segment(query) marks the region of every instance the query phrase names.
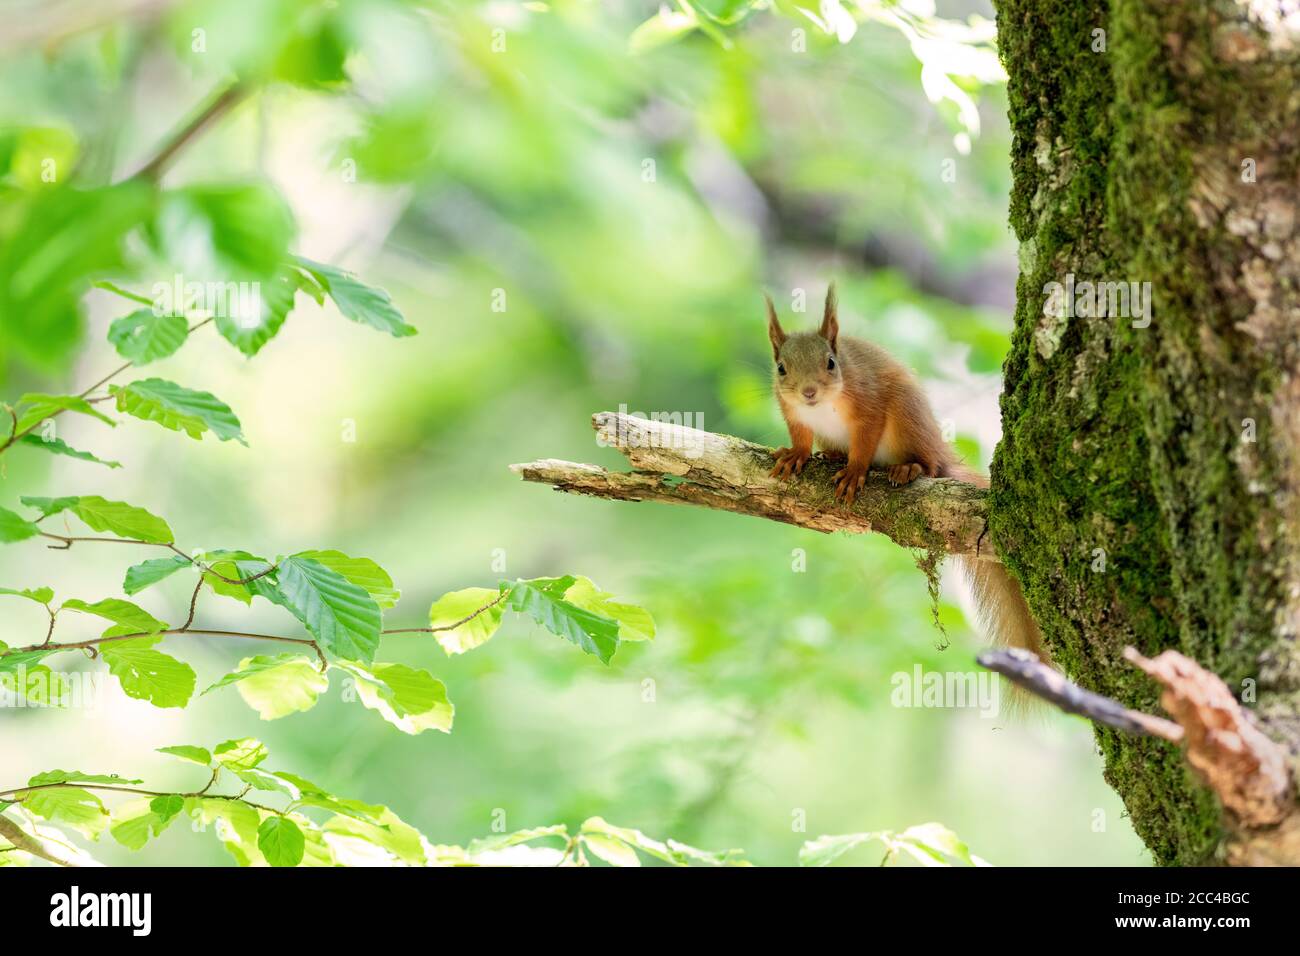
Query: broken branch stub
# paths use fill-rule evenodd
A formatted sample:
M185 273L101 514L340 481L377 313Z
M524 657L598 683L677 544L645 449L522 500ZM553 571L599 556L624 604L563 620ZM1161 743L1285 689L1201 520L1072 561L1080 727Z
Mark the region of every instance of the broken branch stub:
M1186 758L1219 797L1223 805L1241 824L1251 827L1272 826L1297 813L1291 775L1285 751L1263 733L1237 701L1223 680L1176 651L1168 650L1148 659L1132 648L1125 649L1125 657L1163 686L1161 705L1183 729Z
M801 476L785 482L770 476L774 450L739 438L619 413L603 412L592 416L598 444L618 449L634 469L630 472L615 472L596 465L548 459L510 466L527 481L549 484L562 492L618 500L685 504L765 518L822 532L880 533L904 547L997 560L986 536L987 491L959 480L919 478L904 486L891 487L882 472L872 471L852 508L834 500L832 477L842 463L818 455L810 459Z

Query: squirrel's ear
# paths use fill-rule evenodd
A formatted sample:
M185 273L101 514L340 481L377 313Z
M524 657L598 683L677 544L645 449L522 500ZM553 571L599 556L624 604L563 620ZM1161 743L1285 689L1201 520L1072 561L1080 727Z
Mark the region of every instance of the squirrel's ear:
M829 344L833 353L837 348L838 327L837 306L837 297L835 285L833 280L828 288L824 310L824 316L819 333Z
M781 347L788 337L780 325L773 301L769 295L765 294L765 298L767 309L769 337L773 346L774 358L779 360Z

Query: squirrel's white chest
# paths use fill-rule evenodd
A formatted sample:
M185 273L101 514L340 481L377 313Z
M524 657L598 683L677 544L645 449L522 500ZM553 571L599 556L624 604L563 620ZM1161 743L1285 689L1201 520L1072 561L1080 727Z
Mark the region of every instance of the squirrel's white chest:
M811 407L802 404L794 406L794 417L802 424L811 428L818 443L823 448L848 452L849 444L849 429L846 422L838 413L833 402L823 402Z
M822 402L812 407L802 404L792 406L795 419L812 430L819 446L825 449L847 452L850 446L850 431L846 420L840 415L833 402ZM880 439L872 463L876 465L887 465L901 463L891 435L887 433Z

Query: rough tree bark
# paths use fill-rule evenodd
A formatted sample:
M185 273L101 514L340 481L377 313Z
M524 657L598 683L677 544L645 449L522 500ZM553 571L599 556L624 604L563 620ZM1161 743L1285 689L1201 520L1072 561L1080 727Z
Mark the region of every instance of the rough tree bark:
M1139 710L1155 709L1156 687L1121 658L1127 644L1149 656L1175 648L1221 677L1292 757L1300 750L1300 413L1300 239L1296 232L1300 134L1300 11L1288 0L996 0L1000 51L1009 76L1014 182L1010 220L1022 247L1015 336L1004 370L1003 435L992 468L991 531L1003 559L1019 578L1056 657L1083 686ZM1123 798L1135 828L1160 863L1300 861L1294 827L1236 828L1169 743L1097 728L1107 778ZM1151 282L1155 314L1144 329L1119 316L1058 318L1045 314L1046 285L1074 280Z

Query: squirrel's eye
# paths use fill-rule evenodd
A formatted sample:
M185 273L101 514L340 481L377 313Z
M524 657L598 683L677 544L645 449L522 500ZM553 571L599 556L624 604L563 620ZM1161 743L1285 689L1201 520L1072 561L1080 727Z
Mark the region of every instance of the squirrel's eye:
M836 365L834 357L829 357L828 361L827 370L834 370Z
M785 366L781 363L778 363L777 368L779 375L784 376L786 372Z

